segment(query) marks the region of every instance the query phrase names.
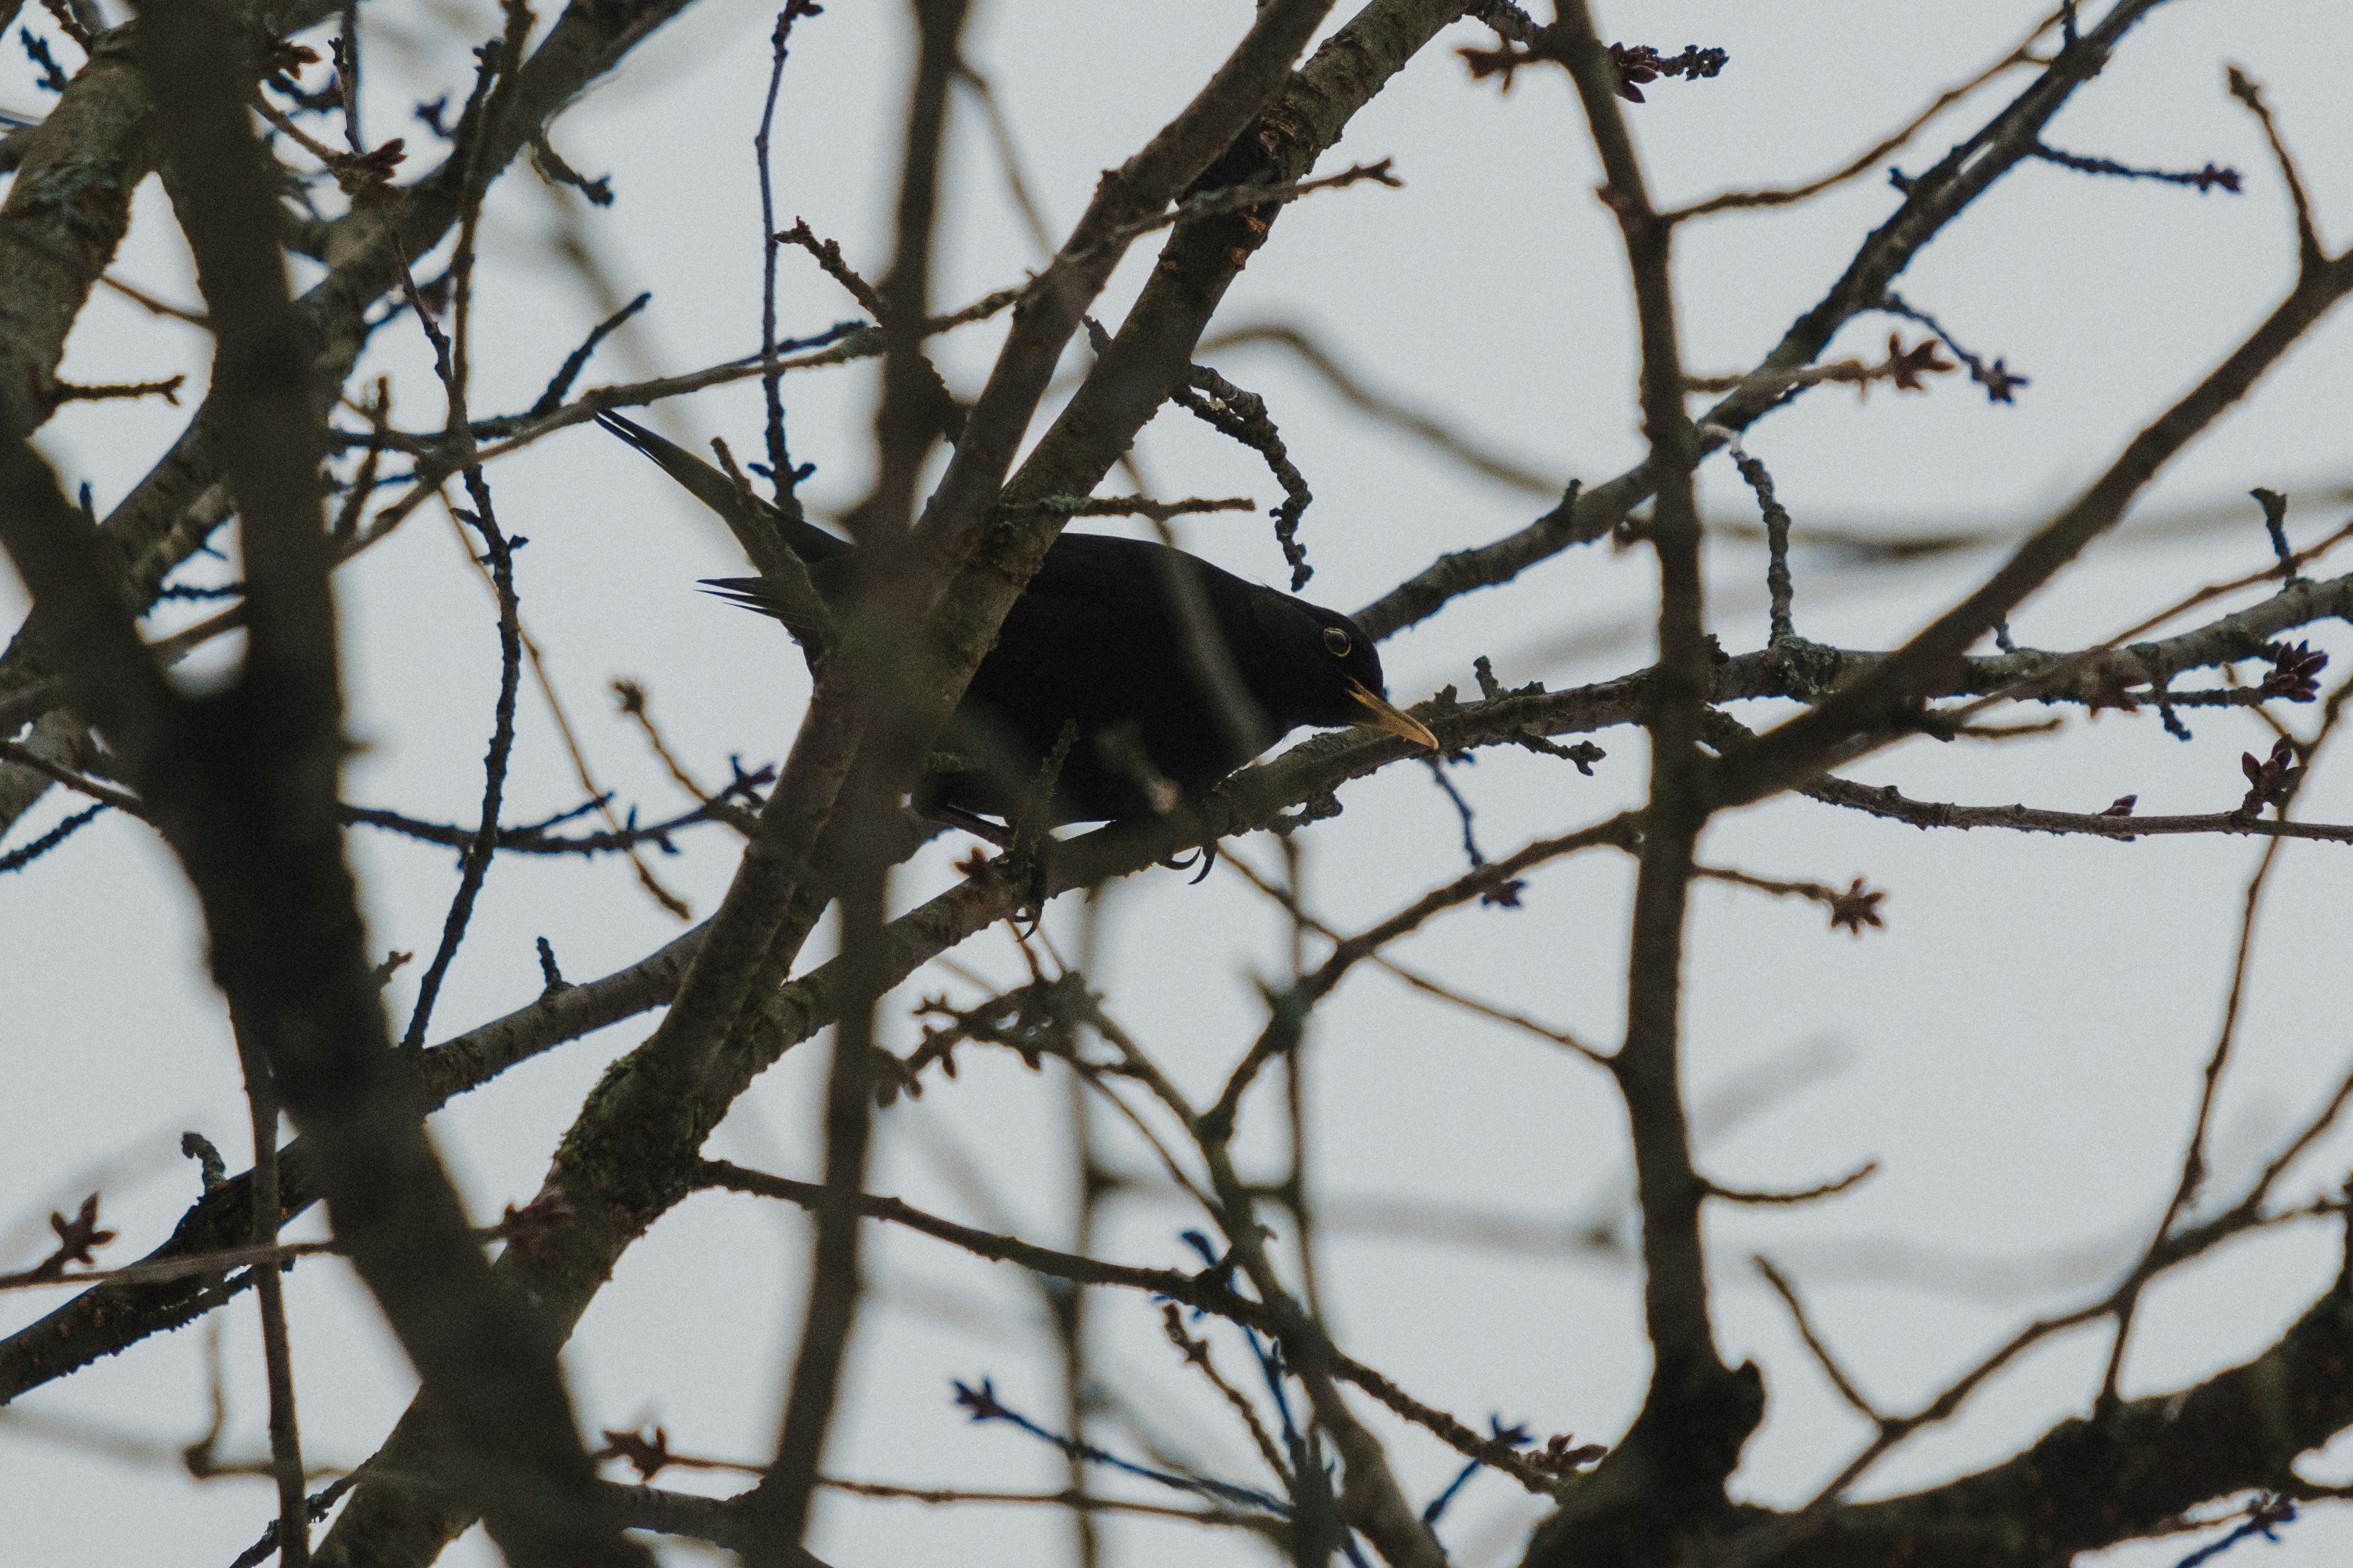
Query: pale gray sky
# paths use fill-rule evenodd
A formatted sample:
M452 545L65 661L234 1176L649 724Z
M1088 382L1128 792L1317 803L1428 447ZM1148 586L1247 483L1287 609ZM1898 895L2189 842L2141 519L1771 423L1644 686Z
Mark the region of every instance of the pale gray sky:
M1736 1484L1761 1501L1803 1500L1863 1436L1746 1260L1765 1251L1805 1286L1814 1312L1860 1382L1897 1410L2038 1313L2088 1299L2163 1206L2211 1045L2252 842L2174 838L2125 845L1976 832L1928 835L1801 800L1719 822L1704 857L1761 874L1892 889L1885 931L1826 933L1820 909L1704 883L1696 893L1687 1062L1698 1105L1776 1082L1774 1102L1712 1137L1702 1166L1747 1186L1810 1185L1876 1158L1881 1173L1851 1196L1710 1215L1723 1348L1763 1361L1772 1398ZM2032 378L2014 407L1953 376L1924 396L1823 389L1759 424L1750 447L1801 526L2021 530L2096 475L2128 435L2202 375L2284 289L2295 262L2282 187L2251 117L2223 89L2226 61L2263 82L2335 247L2353 239L2352 11L2324 0L2162 6L2052 125L2052 144L2140 165L2194 169L2211 160L2245 176L2244 195L2021 169L1941 237L1897 283L1968 344ZM1526 1037L1476 1023L1366 973L1317 1014L1310 1058L1324 1268L1335 1331L1350 1352L1475 1425L1491 1413L1612 1441L1647 1374L1637 1279L1620 1255L1380 1237L1342 1222L1381 1203L1468 1208L1563 1237L1620 1211L1623 1115L1603 1075ZM1467 24L1422 53L1319 171L1393 157L1401 190L1360 186L1292 208L1227 299L1220 327L1279 321L1311 330L1373 381L1534 468L1589 483L1641 450L1633 411L1630 309L1614 228L1570 91L1543 70L1501 97L1451 53L1492 37ZM181 879L150 833L118 817L0 885L11 1081L0 1142L2 1268L43 1246L43 1216L97 1185L125 1258L159 1241L198 1187L176 1139L200 1127L237 1162L244 1129L235 1059ZM565 215L519 167L496 186L486 229L477 407L525 405L601 310L551 247L576 222L605 258L613 288L655 300L627 339L607 346L589 381L678 372L756 344L759 233L750 139L767 71L771 11L705 0L558 123L555 142L591 175L611 174L610 212ZM533 542L518 560L522 608L601 778L652 816L676 789L611 710L606 683L641 679L672 742L708 776L779 758L806 691L783 640L691 590L733 546L649 466L594 429L568 431L491 471L502 522ZM1662 200L1681 201L1836 167L1949 84L1999 58L2032 23L2032 4L1600 7L1605 33L1727 48L1724 74L1660 85L1631 112ZM660 1421L686 1452L765 1458L795 1324L804 1233L751 1199L691 1199L628 1252L567 1352L585 1426ZM26 1563L227 1563L272 1508L265 1482L189 1481L171 1453L204 1423L203 1329L191 1328L47 1387L0 1417L0 1521ZM2021 644L2069 647L2109 635L2197 586L2269 559L2245 491L2290 491L2303 542L2346 519L2353 321L2341 310L2150 489L2135 520L2219 505L2227 525L2179 536L2106 542L2015 619ZM858 1344L836 1473L922 1484L1059 1485L1059 1460L999 1427L973 1427L948 1404L948 1379L994 1376L1008 1401L1050 1419L1059 1406L1026 1279L903 1236L875 1234L881 1296ZM356 564L343 581L353 731L349 796L432 817L475 811L494 679L494 616L448 523L430 510ZM969 54L997 85L1050 224L1182 102L1248 22L1248 3L988 0ZM1366 422L1276 350L1209 357L1266 398L1315 497L1309 596L1345 609L1438 554L1522 526L1546 505ZM1262 1016L1252 975L1285 961L1281 926L1230 875L1152 873L1118 888L1096 967L1113 1007L1186 1083L1210 1083L1247 1045ZM2286 850L2265 915L2240 1056L2216 1122L2219 1192L2257 1166L2353 1059L2339 941L2352 850L2298 843ZM1890 750L1853 771L1908 795L2091 810L2136 792L2144 812L2217 811L2269 736L2252 719L2188 714L2196 738L2168 738L2152 715L2077 712L2059 736ZM837 1L797 31L776 130L778 216L839 237L854 264L879 273L896 166L906 18L896 5ZM1648 556L1605 543L1460 602L1385 648L1392 697L1470 686L1484 653L1506 683L1616 675L1647 660ZM1399 956L1605 1046L1615 1043L1630 866L1606 850L1535 878L1519 911L1467 909L1434 924ZM1062 1082L965 1049L960 1077L884 1115L876 1188L978 1221L943 1149L986 1169L997 1201L1028 1232L1058 1240L1067 1221ZM1688 225L1678 237L1686 361L1695 369L1750 365L1898 198L1878 173L1810 205ZM533 936L575 980L609 972L676 933L617 862L496 866L437 1014L436 1038L536 994ZM2331 1278L2337 1239L2325 1224L2239 1244L2158 1289L2137 1331L2128 1393L2179 1386L2253 1353ZM1311 900L1335 925L1366 924L1461 866L1458 827L1426 772L1410 764L1353 786L1305 842ZM306 1447L320 1463L356 1463L378 1442L414 1387L371 1304L336 1263L304 1264L289 1285ZM603 1064L644 1037L643 1020L563 1047L451 1106L435 1132L480 1215L529 1196ZM2097 1332L2059 1338L1889 1459L1867 1493L1926 1485L2004 1457L2057 1419L2086 1409L2107 1347ZM828 1500L813 1546L840 1565L1060 1561L1065 1526L1049 1512ZM417 100L464 88L481 6L375 1L368 7L370 136L408 134L418 171L436 156ZM1520 752L1451 772L1491 854L1639 798L1643 751L1635 732L1586 779ZM1113 1390L1194 1457L1249 1477L1248 1445L1163 1343L1151 1304L1105 1294L1094 1310ZM1885 647L1975 581L1994 552L1867 574L1812 552L1796 559L1799 628L1844 647ZM1018 280L1036 259L980 121L959 98L936 299L950 306ZM872 376L839 369L787 382L795 455L820 509L856 499L868 474ZM56 464L116 501L173 438L185 410L72 405L42 437ZM202 377L197 332L98 295L71 342L65 374L81 382ZM430 950L453 881L451 857L403 841L356 836L375 947ZM714 1147L790 1175L813 1170L817 1050L792 1054L745 1097ZM1253 457L1171 415L1137 450L1160 493L1277 493ZM519 820L576 803L578 789L541 703L528 692L509 814ZM1532 1501L1483 1477L1461 1498L1447 1538L1460 1563L1510 1561ZM1734 650L1765 633L1761 553L1725 545L1710 554L1715 627ZM186 254L152 181L119 273L193 301ZM1113 1523L1122 1562L1260 1562L1258 1547L1187 1527ZM1117 1202L1102 1246L1149 1263L1187 1258L1176 1233L1198 1222L1167 1201ZM252 1313L226 1313L232 1446L266 1447ZM1189 547L1248 575L1282 580L1271 530L1239 517L1184 525ZM677 431L756 450L757 391L739 384L671 406ZM365 373L391 373L412 426L438 423L423 346L406 323L384 332ZM2353 1515L2319 1511L2249 1552L2277 1568L2342 1562ZM857 312L796 253L782 258L783 329L806 333ZM702 833L656 868L703 913L733 861L729 841ZM1885 161L1912 171L1965 136L2026 79L2003 78ZM1445 1483L1452 1453L1385 1424L1392 1458L1417 1500ZM1703 471L1711 515L1753 518L1746 489L1720 458ZM993 327L940 345L960 390L977 385ZM2327 771L2298 805L2321 820L2353 820L2353 788ZM2333 1138L2300 1166L2296 1194L2317 1192L2353 1157ZM945 884L945 839L900 875L911 904ZM0 107L40 106L27 67L0 58ZM1008 981L1018 962L1000 934L955 956ZM1151 264L1137 249L1096 313L1115 321ZM1878 357L1890 325L1866 317L1832 353ZM155 1458L109 1455L68 1423L163 1447ZM2189 1549L2154 1543L2102 1561L2150 1568ZM10 1325L58 1298L12 1295ZM487 1563L478 1531L448 1561Z

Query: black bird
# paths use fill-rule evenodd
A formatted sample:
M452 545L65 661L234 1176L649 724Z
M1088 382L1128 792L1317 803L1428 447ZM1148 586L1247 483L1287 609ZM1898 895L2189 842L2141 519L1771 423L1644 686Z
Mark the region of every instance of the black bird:
M1388 702L1376 645L1348 616L1242 579L1177 549L1125 538L1063 532L1007 616L956 710L955 729L914 791L918 811L1014 815L1069 724L1076 733L1058 773L1050 817L1055 823L1153 816L1214 784L1296 727L1368 724L1434 750L1439 742L1424 724ZM723 517L735 521L748 494L713 467L630 421L607 413L599 420ZM754 500L755 506L806 565L818 598L834 606L849 597L856 546ZM708 580L715 594L778 619L808 643L814 616L795 600L796 587L771 576Z

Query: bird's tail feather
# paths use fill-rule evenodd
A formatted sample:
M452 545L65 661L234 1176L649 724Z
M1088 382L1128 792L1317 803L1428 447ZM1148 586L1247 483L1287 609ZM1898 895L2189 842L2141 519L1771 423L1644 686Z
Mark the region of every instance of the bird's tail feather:
M792 596L766 579L758 576L702 580L701 586L712 596L777 620L796 633L806 634L823 630L796 605Z
M852 545L741 489L723 470L642 426L617 414L607 412L596 416L600 425L660 467L675 482L723 520L741 539L749 531L780 541L806 564L847 556Z

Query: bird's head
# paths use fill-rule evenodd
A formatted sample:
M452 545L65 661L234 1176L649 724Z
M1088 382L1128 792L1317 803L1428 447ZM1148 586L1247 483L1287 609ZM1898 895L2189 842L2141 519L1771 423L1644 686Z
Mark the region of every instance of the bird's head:
M1435 751L1440 743L1424 723L1388 702L1381 664L1375 641L1346 615L1263 589L1264 597L1253 606L1260 626L1282 652L1268 669L1280 672L1276 688L1261 696L1279 723L1324 726L1367 725Z

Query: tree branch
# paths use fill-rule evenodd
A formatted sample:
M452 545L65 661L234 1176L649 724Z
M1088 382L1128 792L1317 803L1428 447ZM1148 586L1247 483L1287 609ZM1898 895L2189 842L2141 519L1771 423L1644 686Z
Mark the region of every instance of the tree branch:
M1901 209L1868 237L1824 299L1797 321L1740 387L1716 403L1697 422L1737 434L1782 404L1793 373L1817 358L1848 320L1877 307L1888 286L1923 247L2006 173L2032 155L2042 128L2099 67L2136 23L2164 0L2119 0L2101 21L1994 117L1911 184ZM1647 463L1588 489L1504 540L1471 552L1445 557L1354 616L1369 634L1381 638L1427 617L1463 592L1500 584L1570 544L1608 535L1633 507L1653 492L1655 481ZM1713 450L1721 437L1703 437L1695 459Z

